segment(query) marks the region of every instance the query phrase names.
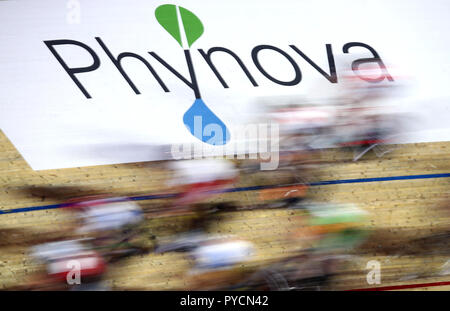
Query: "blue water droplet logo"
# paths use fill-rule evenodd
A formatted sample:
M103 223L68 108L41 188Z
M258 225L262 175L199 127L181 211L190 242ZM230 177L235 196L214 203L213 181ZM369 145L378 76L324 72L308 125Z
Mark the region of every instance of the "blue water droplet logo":
M192 135L203 142L212 145L226 145L230 139L230 134L226 126L207 106L201 98L195 100L191 107L187 110L183 117L183 121L186 126Z

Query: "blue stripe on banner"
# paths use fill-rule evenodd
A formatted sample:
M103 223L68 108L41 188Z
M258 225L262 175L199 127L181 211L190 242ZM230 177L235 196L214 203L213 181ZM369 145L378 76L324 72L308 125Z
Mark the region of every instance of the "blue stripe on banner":
M404 176L383 177L340 180L324 181L312 183L308 186L320 186L338 184L358 183L375 182L388 181L421 179L442 178L450 177L450 173L443 173L441 174L410 175ZM257 186L234 188L227 189L219 191L213 191L216 193L243 192L277 188L291 186L300 185L302 184L291 184L289 185L277 185ZM55 205L39 206L5 210L0 210L0 215L7 214L27 212L60 208L67 206L64 204L53 204ZM156 195L138 196L130 197L130 200L137 201L173 198L178 194L158 194Z

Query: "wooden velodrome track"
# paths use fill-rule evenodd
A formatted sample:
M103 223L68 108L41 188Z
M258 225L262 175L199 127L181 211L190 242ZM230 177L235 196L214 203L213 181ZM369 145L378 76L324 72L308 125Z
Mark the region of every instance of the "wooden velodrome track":
M356 203L371 214L368 225L373 231L371 239L361 247L349 269L352 273L334 279L331 289L340 290L396 286L415 284L410 290L450 290L450 246L445 242L415 244L409 241L450 229L450 214L437 208L449 194L450 178L443 174L450 173L450 142L405 145L380 160L372 155L357 163L345 162L325 166L318 175L320 180L338 180L357 179L362 182L340 183L314 186L309 189L310 195L318 200ZM4 134L0 131L0 289L21 284L37 269L27 254L27 245L67 223L66 213L58 209L50 209L10 213L1 213L8 210L61 203L66 197L100 192L121 195L145 195L165 192L166 171L151 163L139 163L41 171L33 171L26 163ZM224 233L232 233L248 239L256 244L259 261L283 256L289 247L283 237L292 229L291 217L294 212L283 210L254 210L229 213L219 221L213 231ZM189 268L189 262L180 254L151 254L131 258L108 270L108 281L113 288L160 290L184 287L186 283L183 273ZM148 221L155 235L164 235L180 230L181 218L168 221L160 220ZM369 260L378 260L381 264L381 285L368 285L366 279L367 271L366 266ZM218 199L234 200L249 203L257 199L257 190L222 194ZM405 179L367 182L367 178L419 175L434 174L429 178ZM261 184L261 179L256 175L242 178L236 188ZM331 149L323 154L325 158L336 158L347 156ZM44 194L43 187L56 191L61 197ZM144 207L150 201L140 201Z

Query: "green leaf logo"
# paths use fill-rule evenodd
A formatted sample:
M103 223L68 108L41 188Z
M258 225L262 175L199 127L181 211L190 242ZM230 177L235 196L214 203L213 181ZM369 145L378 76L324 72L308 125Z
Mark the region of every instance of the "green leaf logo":
M200 20L195 14L188 10L182 7L174 5L169 4L165 4L158 7L155 11L155 16L161 26L182 46L181 30L178 21L177 12L178 8L187 42L189 47L203 34L204 30L203 24Z
M203 34L204 30L203 24L197 16L188 10L182 7L179 7L180 13L184 28L187 40L189 47Z
M178 43L182 46L181 36L179 26L178 24L177 9L175 5L166 4L160 6L155 10L155 14L156 18L161 26L171 35L176 39Z

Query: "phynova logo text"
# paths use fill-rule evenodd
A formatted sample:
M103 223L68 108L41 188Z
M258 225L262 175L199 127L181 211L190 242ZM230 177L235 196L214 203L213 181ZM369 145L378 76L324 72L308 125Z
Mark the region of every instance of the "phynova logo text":
M211 111L202 98L196 76L190 48L204 33L204 27L200 19L192 12L182 7L170 4L165 4L156 8L155 16L160 25L172 36L181 47L185 46L184 55L189 73L189 79L182 75L154 51L148 52L151 57L163 66L193 91L195 98L194 102L183 116L183 122L192 135L204 143L217 146L227 144L230 139L230 132L222 120ZM83 42L67 39L49 40L44 42L51 52L86 98L93 98L76 76L78 74L91 72L97 70L100 66L100 58L92 48ZM264 77L276 84L289 87L298 85L302 79L302 73L298 64L287 52L278 47L271 45L257 45L251 51L251 57L254 64ZM343 45L342 49L343 53L349 53L350 48L357 47L367 49L374 57L357 59L352 62L351 67L356 76L369 83L378 83L386 79L392 82L393 80L376 50L367 44L360 42L350 42ZM122 62L123 58L133 58L139 60L150 72L164 92L171 92L149 61L142 56L131 52L121 52L116 58L99 36L94 38L118 70L135 94L141 94L139 90L123 68ZM223 88L229 88L212 59L212 54L217 52L226 53L234 59L253 87L259 86L257 82L247 67L238 55L228 48L216 46L209 48L206 52L202 49L197 50L216 77ZM274 72L276 68L264 68L261 59L263 50L270 50L284 57L291 66L294 72L294 79L286 81L276 78ZM92 64L84 67L69 67L65 61L57 51L55 46L68 45L76 46L88 52L92 58ZM328 63L328 72L321 68L295 45L288 45L293 52L302 58L327 80L331 83L338 83L334 56L331 44L325 44ZM362 64L375 64L380 68L378 77L364 76L359 69Z

